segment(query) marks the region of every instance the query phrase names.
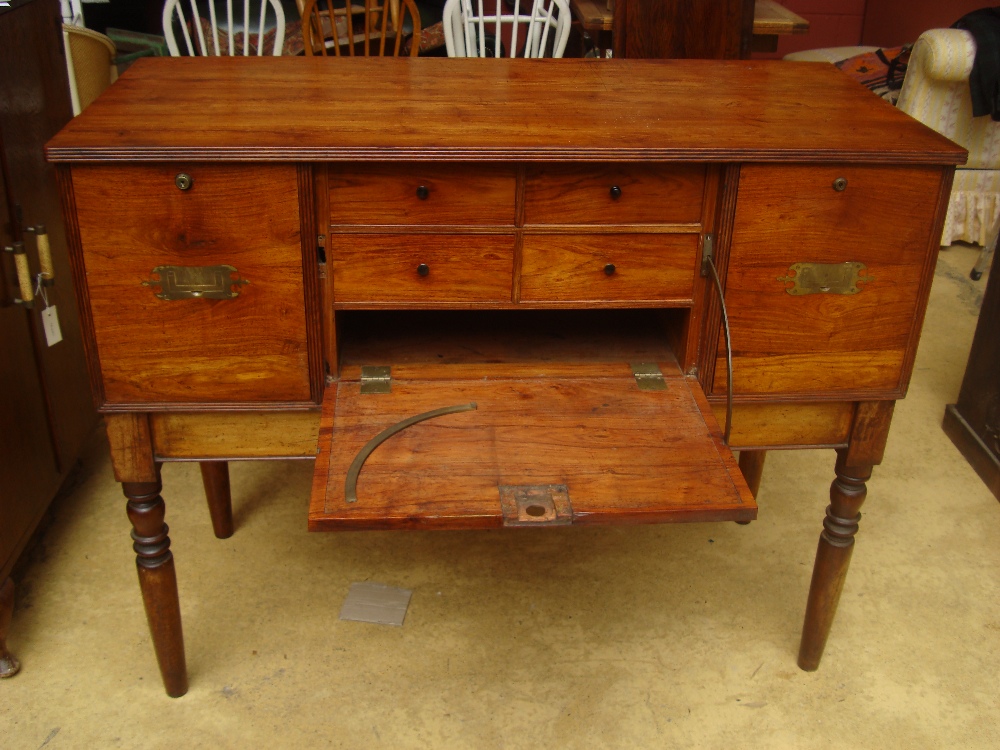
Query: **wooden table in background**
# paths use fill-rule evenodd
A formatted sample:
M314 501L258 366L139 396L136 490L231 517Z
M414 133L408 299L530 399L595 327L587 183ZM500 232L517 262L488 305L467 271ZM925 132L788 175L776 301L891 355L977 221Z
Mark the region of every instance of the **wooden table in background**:
M776 52L779 35L798 34L808 33L809 22L773 0L755 0L755 7L753 27L752 52ZM611 50L611 37L614 27L614 11L608 7L608 0L569 0L575 18L580 22L583 30L589 33L603 56L605 50Z

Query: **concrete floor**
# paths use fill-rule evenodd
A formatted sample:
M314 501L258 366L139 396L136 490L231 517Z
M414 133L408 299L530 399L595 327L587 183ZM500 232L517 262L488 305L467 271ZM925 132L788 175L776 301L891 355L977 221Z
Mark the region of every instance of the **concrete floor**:
M899 404L884 464L875 471L837 621L819 672L803 673L794 664L811 568L834 462L832 450L770 454L754 523L478 532L309 534L304 531L311 463L257 462L232 466L237 533L227 541L214 539L195 464L164 467L165 496L178 571L191 685L188 696L171 701L162 691L140 601L122 499L101 442L96 440L76 491L55 506L56 517L19 585L10 645L24 663L21 674L0 684L0 746L7 748L324 748L614 748L995 748L1000 746L1000 506L940 430L943 409L957 397L985 282L968 281L976 251L958 246L942 253L909 397ZM408 615L401 629L337 619L350 582L371 581L414 589Z

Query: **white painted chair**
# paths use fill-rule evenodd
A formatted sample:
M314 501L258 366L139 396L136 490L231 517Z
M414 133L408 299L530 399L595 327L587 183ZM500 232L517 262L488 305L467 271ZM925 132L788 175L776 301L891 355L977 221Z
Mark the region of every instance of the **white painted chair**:
M512 0L513 8L509 11L504 7L506 0L492 0L494 4L491 9L484 6L484 0L447 0L443 9L443 23L448 57L523 57L527 58L550 57L562 57L567 43L571 24L571 15L568 0Z
M164 35L172 57L183 55L176 40L176 29L180 28L188 56L229 55L269 55L280 56L284 45L285 27L285 16L280 0L242 0L242 15L234 15L234 0L226 0L226 16L219 20L215 0L207 0L208 16L207 20L194 0L165 0L162 17ZM273 23L273 35L268 27L268 23ZM211 39L206 41L206 31L211 35ZM220 20L226 24L220 28ZM258 23L253 26L254 18ZM269 7L273 13L268 14Z

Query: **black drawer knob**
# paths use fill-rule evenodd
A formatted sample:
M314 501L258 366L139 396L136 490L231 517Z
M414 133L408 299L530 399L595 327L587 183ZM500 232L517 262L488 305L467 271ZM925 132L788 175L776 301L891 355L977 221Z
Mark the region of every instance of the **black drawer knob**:
M846 178L842 177L837 177L833 182L833 189L838 192L843 192L846 188L848 183Z
M420 263L417 268L417 272L419 276L424 277L428 276L429 272L429 266L424 263Z
M175 184L178 189L185 191L191 188L193 184L193 179L188 173L180 173L175 176Z
M419 200L426 200L429 195L429 189L424 185L420 185L416 190L416 194Z
M614 201L620 198L622 194L622 191L620 187L616 185L612 185L610 189L610 196Z
M609 263L604 266L604 273L609 277L613 275L616 271L616 267L613 263Z

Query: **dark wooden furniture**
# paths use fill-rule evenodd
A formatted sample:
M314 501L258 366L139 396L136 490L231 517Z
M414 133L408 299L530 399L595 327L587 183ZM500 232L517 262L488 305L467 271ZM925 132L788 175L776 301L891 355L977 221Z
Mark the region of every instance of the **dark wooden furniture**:
M957 403L946 407L943 425L945 431L996 497L1000 500L1000 336L1000 281L997 277L997 262L994 258L993 268L987 285L967 366Z
M753 9L752 35L750 46L752 52L776 52L779 35L808 33L809 22L773 0L754 0ZM570 0L571 8L582 29L588 33L601 51L612 49L615 11L607 0ZM685 46L670 48L670 57L720 57L716 54L705 54L699 49L689 49ZM623 52L632 57L657 57L658 55L646 54L643 48L637 47ZM617 0L622 5L636 0ZM739 33L743 34L743 27L739 26ZM686 12L688 8L681 8L680 12Z
M142 60L48 145L48 157L58 163L96 402L105 416L115 471L127 497L142 592L167 693L180 696L187 688L177 592L158 469L161 461L318 456L310 513L311 528L478 528L540 524L753 519L757 508L722 439L728 378L713 268L725 292L732 335L735 397L731 441L755 485L763 449L833 447L839 454L807 609L799 665L816 669L836 610L872 465L880 463L895 400L906 394L955 165L966 158L962 149L867 94L829 66L785 65L780 62L364 59ZM208 476L216 529L232 530L227 486ZM800 92L819 88L825 95L803 109ZM401 431L370 450L378 433L395 425Z
M16 672L16 660L6 650L5 639L14 599L10 573L71 468L97 419L90 398L77 311L53 166L44 161L43 146L72 116L65 59L63 55L59 3L54 0L13 0L9 7L0 8L0 158L0 247L23 249L32 281L40 271L37 233L28 228L44 227L51 248L54 284L43 287L49 304L56 306L63 341L48 346L41 317L46 304L39 294L30 308L14 300L28 298L20 286L13 252L4 252L0 262L0 339L4 343L0 364L0 677Z
M613 48L615 57L644 58L736 59L750 57L755 0L616 0L614 7L614 25Z

